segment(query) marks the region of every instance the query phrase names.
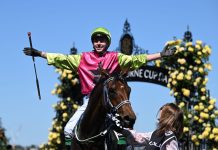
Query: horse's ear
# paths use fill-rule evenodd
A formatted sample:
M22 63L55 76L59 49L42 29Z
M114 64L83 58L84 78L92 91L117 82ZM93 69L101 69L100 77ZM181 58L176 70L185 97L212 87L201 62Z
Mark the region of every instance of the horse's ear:
M128 70L123 71L125 70L121 71L120 74L122 77L126 77L128 74Z
M102 76L100 77L104 76L102 77L107 77L108 78L110 76L108 71L105 69L104 70L101 62L98 64L98 68L99 74Z

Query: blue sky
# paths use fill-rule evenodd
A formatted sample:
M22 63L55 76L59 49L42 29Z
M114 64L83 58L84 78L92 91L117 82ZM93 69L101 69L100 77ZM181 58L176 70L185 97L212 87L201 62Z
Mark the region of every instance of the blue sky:
M0 1L0 42L1 57L0 62L0 92L1 96L0 101L0 117L5 128L7 136L11 139L11 143L24 145L39 144L46 142L52 119L55 115L55 111L52 107L59 99L55 96L51 95L51 92L54 88L55 83L59 83L58 79L58 75L55 71L54 67L47 65L45 60L37 58L36 64L41 91L42 101L38 101L33 65L31 57L27 57L22 53L22 49L29 45L27 32L32 32L33 47L48 52L56 52L68 54L74 42L79 52L90 51L92 47L90 40L90 33L95 27L103 26L109 29L112 35L112 42L110 48L112 50L117 48L119 44L119 40L123 32L122 30L125 21L127 18L131 26L131 31L135 39L136 44L152 53L161 51L165 43L175 37L182 38L188 24L195 40L200 40L212 46L212 54L210 59L213 69L209 74L209 81L206 87L211 91L211 96L217 99L218 79L217 77L218 67L217 59L218 55L218 8L218 0L212 0L208 1L204 0L190 0L177 1L171 0L159 1L155 0L151 1L140 0L130 1L118 0L104 1L97 0L87 1L83 0L77 1L68 0L60 1L48 0L44 1L40 0L36 1L32 0L21 0L17 1ZM163 87L158 85L146 83L129 83L132 88L131 101L138 118L134 128L139 131L149 131L155 129L156 115L159 107L165 103L173 101L173 97L169 96L169 89Z

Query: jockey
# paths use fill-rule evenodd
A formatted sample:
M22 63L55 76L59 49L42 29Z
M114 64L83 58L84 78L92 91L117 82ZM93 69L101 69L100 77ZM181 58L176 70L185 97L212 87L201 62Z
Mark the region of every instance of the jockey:
M80 117L87 107L89 96L91 92L95 85L95 81L99 76L97 69L98 69L98 64L101 63L103 68L108 70L109 73L125 71L134 70L144 65L149 61L151 61L165 57L173 55L175 53L175 49L166 45L163 51L159 53L151 54L131 55L131 56L116 52L108 51L108 47L110 46L111 42L111 34L106 28L100 27L93 30L91 37L91 41L93 46L93 50L89 52L83 52L82 54L70 55L66 55L55 53L49 53L37 50L33 48L27 47L24 48L24 53L29 56L38 56L47 59L48 65L52 65L58 68L71 70L76 73L78 73L81 84L81 90L84 95L84 102L82 106L78 108L78 109L71 118L66 125L64 131L66 139L71 139L73 136L73 130L76 124Z

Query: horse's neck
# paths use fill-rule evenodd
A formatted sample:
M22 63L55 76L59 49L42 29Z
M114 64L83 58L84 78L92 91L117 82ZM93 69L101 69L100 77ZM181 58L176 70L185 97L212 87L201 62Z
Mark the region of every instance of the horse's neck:
M100 94L94 93L90 96L90 97L88 105L83 115L83 117L80 123L79 129L81 132L80 131L81 136L90 136L95 135L99 133L103 130L104 123L106 115L106 111L105 106L101 105L103 104L103 93L102 91L97 93L99 93Z

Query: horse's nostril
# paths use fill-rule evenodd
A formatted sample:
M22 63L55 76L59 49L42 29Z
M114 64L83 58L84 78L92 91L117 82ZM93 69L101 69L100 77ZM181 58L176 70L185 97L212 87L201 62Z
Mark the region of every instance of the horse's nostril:
M132 128L133 128L133 126L135 122L136 119L134 118L132 118L128 116L124 116L124 118L123 119L127 127Z

